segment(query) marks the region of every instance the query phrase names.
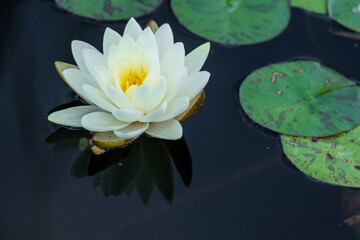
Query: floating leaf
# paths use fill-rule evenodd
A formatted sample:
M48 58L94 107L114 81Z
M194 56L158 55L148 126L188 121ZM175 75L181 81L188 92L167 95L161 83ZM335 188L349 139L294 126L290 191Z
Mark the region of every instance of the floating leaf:
M288 24L290 17L290 8L287 0L228 0L224 1L214 0L172 0L171 3L173 11L181 23L191 31L207 39L221 43L235 45L250 44L257 43L272 39L283 31Z
M323 14L327 14L327 0L291 0L290 4L291 4L292 7L297 7L305 9L305 10L317 13Z
M285 154L296 167L306 174L316 179L329 183L343 186L356 187L360 187L360 126L351 131L330 137L314 139L315 138L295 137L282 135L281 140Z
M338 73L313 61L295 61L264 67L252 73L245 79L240 88L240 102L245 112L255 121L261 125L274 131L290 135L301 136L329 136L353 129L360 123L360 88L353 82L348 80Z
M328 6L329 16L336 21L348 28L359 32L360 30L360 4L359 0L328 0Z
M128 19L132 17L138 17L146 15L154 11L162 2L162 0L55 0L58 6L76 15L93 19L100 20L121 20Z

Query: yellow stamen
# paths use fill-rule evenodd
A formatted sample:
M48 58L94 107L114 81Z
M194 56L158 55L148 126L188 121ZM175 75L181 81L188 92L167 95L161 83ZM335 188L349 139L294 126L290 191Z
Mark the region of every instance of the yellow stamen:
M147 73L143 67L142 65L140 69L137 69L133 67L128 69L128 71L123 72L123 73L120 80L120 86L122 89L124 93L133 85L138 86L142 85L147 75Z

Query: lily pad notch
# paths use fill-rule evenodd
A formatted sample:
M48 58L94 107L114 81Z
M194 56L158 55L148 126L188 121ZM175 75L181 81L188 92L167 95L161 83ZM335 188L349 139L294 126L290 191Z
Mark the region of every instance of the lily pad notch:
M324 137L334 135L342 132L351 130L360 124L360 87L340 74L314 61L301 60L270 65L257 70L246 77L240 87L240 102L242 107L249 117L259 124L269 129L286 135L312 137Z

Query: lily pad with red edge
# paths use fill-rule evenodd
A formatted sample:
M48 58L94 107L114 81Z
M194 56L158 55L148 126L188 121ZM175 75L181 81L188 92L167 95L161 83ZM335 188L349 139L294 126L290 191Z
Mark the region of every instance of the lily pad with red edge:
M55 0L58 6L59 7L68 11L76 15L92 19L99 20L106 20L104 21L113 20L111 21L129 19L132 17L138 17L147 15L151 13L156 10L163 0Z
M360 124L360 87L340 74L314 61L294 61L270 65L259 69L247 76L241 85L240 90L240 101L243 108L250 118L259 124L267 128L280 133L296 136L319 137L334 135L342 132L351 130Z
M332 137L320 138L316 138L296 137L284 135L281 136L281 140L285 154L297 168L309 176L313 178L327 183L351 187L360 187L360 126L350 131Z

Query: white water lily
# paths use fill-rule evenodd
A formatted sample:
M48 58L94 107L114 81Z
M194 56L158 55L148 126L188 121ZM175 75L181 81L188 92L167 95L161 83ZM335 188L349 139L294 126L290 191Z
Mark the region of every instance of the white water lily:
M71 88L82 98L92 105L74 107L52 113L48 116L49 121L62 125L76 127L81 127L94 132L105 132L112 131L118 138L125 139L136 138L144 132L153 137L165 139L178 139L182 137L182 126L175 118L187 110L190 102L206 85L211 73L204 71L200 71L209 53L210 43L203 44L185 56L184 44L180 42L174 43L172 30L168 24L163 24L154 34L148 26L144 31L132 17L126 25L123 36L107 27L103 41L103 54L92 46L82 41L74 40L71 45L73 55L79 69L69 68L62 72L64 78Z

